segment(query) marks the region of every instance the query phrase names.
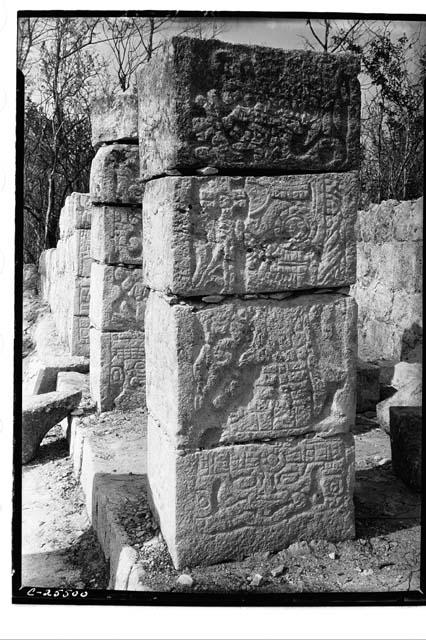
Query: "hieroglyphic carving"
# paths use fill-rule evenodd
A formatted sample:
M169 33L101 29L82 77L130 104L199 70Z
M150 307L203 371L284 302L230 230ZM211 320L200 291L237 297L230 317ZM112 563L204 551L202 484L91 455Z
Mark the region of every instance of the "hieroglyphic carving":
M69 339L70 355L89 356L89 333L90 325L88 316L79 316L73 315L71 319L69 330Z
M90 178L90 195L93 203L97 204L108 203L131 204L141 205L143 189L139 176L139 150L137 145L119 144L112 144L100 148L92 162Z
M336 294L308 295L282 301L268 300L230 301L194 312L190 306L180 305L170 306L157 294L150 292L146 314L147 404L151 413L166 429L175 445L186 450L216 446L222 444L300 435L312 432L333 433L349 431L354 419L354 395L355 375L354 348L356 332L356 317L355 304L351 298ZM170 352L177 353L176 366L170 363Z
M347 285L355 281L356 249L354 231L358 198L358 177L356 172L343 174L261 177L168 177L149 182L146 187L143 207L145 272L146 283L153 288L188 296L215 293L240 293L277 291Z
M113 266L94 263L92 265L91 282L92 301L90 311L91 322L97 328L104 331L118 331L130 329L141 330L143 326L146 294L146 289L142 281L142 269L120 266Z
M75 278L74 299L74 303L73 314L79 316L89 316L90 294L90 278L77 277Z
M281 171L344 170L357 168L359 161L359 128L360 92L358 80L359 63L355 56L323 54L305 51L289 51L256 46L236 45L213 40L200 40L184 37L175 37L165 44L145 67L139 81L139 136L141 156L141 175L145 178L161 175L170 168L189 169L211 165L224 169L256 169Z
M89 194L73 192L72 194L65 199L65 204L61 211L59 222L60 234L60 238L66 238L73 234L76 229L90 229L91 223L91 207L90 196Z
M353 439L349 434L327 438L297 439L257 444L235 445L179 456L169 442L161 426L148 417L148 474L152 499L161 522L168 525L162 529L174 562L177 567L202 563L207 564L256 551L279 549L299 539L321 538L340 539L354 536L352 495L353 489L354 452ZM170 483L177 487L175 497L170 497Z
M144 331L103 332L91 327L90 334L90 381L92 394L100 411L108 411L118 406L124 409L139 407L145 405L145 374Z
M140 208L102 206L104 207L94 207L92 216L91 241L91 257L97 261L113 264L121 263L126 264L142 264L142 212Z

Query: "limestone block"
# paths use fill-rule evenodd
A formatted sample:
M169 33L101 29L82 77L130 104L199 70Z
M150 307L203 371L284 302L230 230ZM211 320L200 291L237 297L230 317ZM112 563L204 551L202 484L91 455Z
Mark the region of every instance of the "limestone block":
M80 316L72 315L69 326L69 340L70 354L77 356L89 356L90 349L89 346L89 336L90 322L88 316Z
M115 407L123 409L138 408L145 406L145 362L144 331L103 332L91 327L90 332L90 382L91 394L100 411L109 411Z
M102 331L119 331L131 329L142 330L144 322L146 291L142 278L142 269L100 264L93 262L91 273L91 287L90 318L92 326Z
M102 207L94 207L92 219L90 252L93 259L102 262L116 264L120 263L142 265L142 208L104 206Z
M143 246L145 278L148 286L155 289L190 296L220 293L247 293L348 285L356 280L356 248L353 228L356 216L358 196L358 176L356 172L343 174L261 177L167 177L147 183L143 203Z
M356 169L359 164L360 92L358 79L359 61L352 55L327 55L304 51L287 51L263 47L231 44L216 40L201 40L185 37L174 37L164 45L143 69L139 79L139 134L141 165L141 176L145 179L163 174L171 169L188 170L211 166L223 171L243 169L248 172L255 170L308 172L312 170L333 171Z
M91 209L90 194L74 192L66 198L64 206L61 211L59 220L60 236L62 238L66 238L73 234L76 229L90 229L91 223Z
M139 176L139 150L138 145L115 144L101 147L97 152L91 166L90 181L90 194L92 202L96 204L105 204L112 203L141 205L143 189Z
M374 411L376 410L376 406L380 400L380 386L379 382L380 372L380 368L377 366L359 359L357 360L357 393L356 408L357 412Z
M96 149L101 143L108 143L122 141L137 143L138 139L138 115L137 96L135 91L131 89L124 92L120 92L113 95L99 98L93 101L91 108L92 144Z
M423 229L423 197L416 200L399 202L395 200L384 201L379 204L371 204L367 210L358 212L356 227L357 242L363 242L379 244L395 241L405 242L418 241L422 241L423 237L422 233Z
M401 478L407 485L420 492L422 481L422 407L416 407L392 406L390 409L390 433L392 456L392 464L395 475Z
M89 316L90 292L90 278L78 277L75 280L74 290L73 311L73 315L80 316Z
M263 299L243 300L232 299L197 310L186 304L170 305L161 295L151 292L148 299L145 320L146 339L147 405L153 417L166 428L175 447L190 450L231 443L301 435L313 432L329 434L349 431L355 421L355 392L356 306L352 298L336 294L308 295L282 300Z
M77 276L90 277L91 260L90 253L90 247L91 233L90 229L80 229L74 233L70 240L70 247L72 254L73 273Z
M260 551L271 551L281 549L295 541L315 539L339 540L354 537L353 492L354 460L353 436L349 434L326 438L306 438L222 447L181 455L177 454L162 428L149 415L148 422L148 477L152 503L176 568L200 564L210 564Z
M28 396L24 398L22 410L22 463L25 464L31 460L36 456L40 444L43 438L50 429L63 420L72 410L78 406L83 392L74 390L70 393L51 392L33 396Z

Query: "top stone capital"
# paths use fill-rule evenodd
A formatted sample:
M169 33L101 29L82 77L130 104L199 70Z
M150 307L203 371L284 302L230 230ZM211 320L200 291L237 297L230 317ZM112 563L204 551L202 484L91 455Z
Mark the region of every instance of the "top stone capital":
M207 166L215 167L220 173L235 170L274 172L344 171L358 168L359 162L360 92L358 78L359 60L350 54L334 55L296 50L292 51L176 36L165 43L140 74L138 82L139 106L139 136L141 159L141 178L147 179L177 170L188 173Z

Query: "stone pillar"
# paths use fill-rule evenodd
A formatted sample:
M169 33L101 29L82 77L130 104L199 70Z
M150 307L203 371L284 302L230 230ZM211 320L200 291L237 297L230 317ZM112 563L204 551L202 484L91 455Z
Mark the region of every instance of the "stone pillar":
M40 261L41 289L43 298L48 302L55 320L59 338L69 350L71 355L84 356L89 356L89 329L90 259L89 255L91 216L90 194L72 193L66 200L61 212L59 221L60 237L56 248L43 252Z
M175 37L144 70L139 83L139 126L141 175L147 181L143 203L144 279L150 290L145 316L148 426L148 476L151 502L176 567L217 562L257 552L277 550L295 541L323 538L336 541L354 536L353 500L354 449L351 431L355 415L356 303L347 293L356 276L354 226L358 200L359 106L358 61L352 57L273 49Z
M145 289L142 283L142 186L139 176L139 159L137 129L137 98L133 92L125 92L109 100L98 100L92 106L92 142L97 151L91 167L90 194L93 206L93 217L91 241L90 364L90 377L91 393L100 411L108 411L116 407L124 409L145 405L144 325Z
M357 238L357 278L353 293L359 308L358 340L360 357L367 361L391 360L395 361L422 362L423 302L422 286L423 274L423 197L415 201L398 202L394 200L384 201L380 204L371 204L368 210L358 212L356 228Z

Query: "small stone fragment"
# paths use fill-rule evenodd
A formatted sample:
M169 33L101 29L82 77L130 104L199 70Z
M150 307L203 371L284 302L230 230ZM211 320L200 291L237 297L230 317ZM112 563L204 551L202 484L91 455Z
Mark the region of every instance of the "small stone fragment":
M259 574L256 573L251 579L251 586L259 586L261 583L263 579L263 576Z
M71 412L72 417L73 416L79 416L83 415L84 412L83 409L79 408L76 409Z
M197 169L197 173L204 176L209 175L214 175L218 174L218 169L214 167L210 166L205 167L200 169Z
M282 575L284 573L285 567L284 565L277 565L279 566L275 567L271 570L271 574L273 577L277 577Z
M334 551L328 554L328 555L330 559L335 560L336 558L337 557L335 552Z
M190 588L193 584L193 578L188 574L182 574L177 578L177 583L182 586Z
M203 302L208 303L217 303L221 302L224 298L224 296L220 295L207 295L209 296L204 296L202 299Z

